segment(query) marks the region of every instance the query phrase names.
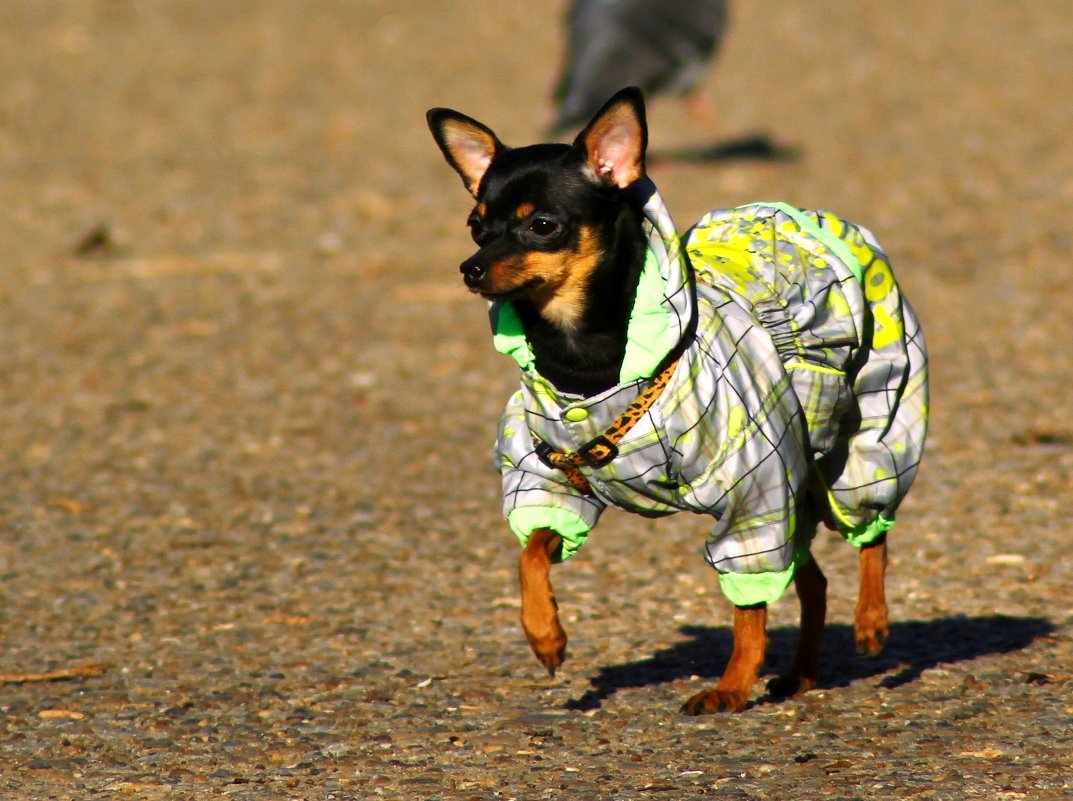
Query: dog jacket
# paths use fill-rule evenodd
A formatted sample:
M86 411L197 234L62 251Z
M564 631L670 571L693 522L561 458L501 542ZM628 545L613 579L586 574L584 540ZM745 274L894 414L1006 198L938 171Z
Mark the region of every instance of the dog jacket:
M792 580L796 566L808 559L808 538L821 521L858 547L873 541L892 527L896 510L917 473L927 427L927 353L917 319L896 285L886 256L869 231L825 212L805 212L782 203L760 203L708 213L686 234L684 250L661 196L646 180L641 197L649 246L628 328L628 341L618 384L590 398L560 392L538 373L518 316L510 302L494 302L490 311L496 349L513 357L521 369L521 387L507 402L494 452L503 479L504 515L523 545L536 528L551 528L563 537L561 560L576 553L608 504L650 517L685 511L710 515L715 521L704 548L706 560L719 572L721 590L737 606L776 601ZM579 467L590 491L581 491L538 455L538 445L565 452L581 449L605 432L676 354L677 362L661 393L617 445L617 456L605 465Z

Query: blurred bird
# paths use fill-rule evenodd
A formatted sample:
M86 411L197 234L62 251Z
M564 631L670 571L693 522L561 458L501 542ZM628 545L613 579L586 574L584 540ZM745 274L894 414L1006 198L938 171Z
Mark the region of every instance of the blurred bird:
M556 135L584 124L609 97L625 86L638 85L649 95L663 93L687 96L695 92L704 76L708 62L719 49L727 24L728 0L572 0L567 16L567 39L563 70L556 89L557 117L551 129Z

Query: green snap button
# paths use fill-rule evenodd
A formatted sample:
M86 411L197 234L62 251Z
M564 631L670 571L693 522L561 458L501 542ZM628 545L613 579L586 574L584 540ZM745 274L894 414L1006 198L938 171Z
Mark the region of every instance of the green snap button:
M566 411L564 415L564 419L569 422L575 423L585 421L588 417L588 412L585 408L575 407Z

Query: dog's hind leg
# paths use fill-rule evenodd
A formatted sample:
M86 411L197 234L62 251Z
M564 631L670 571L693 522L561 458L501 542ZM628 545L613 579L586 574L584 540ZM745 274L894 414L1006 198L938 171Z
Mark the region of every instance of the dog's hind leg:
M521 594L521 620L527 640L538 659L552 676L564 660L567 638L558 618L557 605L550 580L551 556L561 547L561 537L549 529L539 529L533 532L519 560L519 578Z
M807 562L798 568L795 574L794 582L800 605L800 620L799 635L793 659L787 671L769 682L767 686L768 692L777 697L786 697L810 690L819 682L821 644L825 625L827 580L813 557Z
M766 631L767 609L766 603L745 607L735 607L734 626L734 645L732 655L723 675L715 687L698 693L686 701L681 710L684 714L697 715L725 711L738 711L744 708L748 702L751 689L757 678L765 658L767 641Z
M860 588L855 615L855 641L857 653L866 656L875 656L881 652L886 642L889 632L888 606L885 597L885 572L887 560L887 550L886 535L884 534L871 543L862 547L859 556Z

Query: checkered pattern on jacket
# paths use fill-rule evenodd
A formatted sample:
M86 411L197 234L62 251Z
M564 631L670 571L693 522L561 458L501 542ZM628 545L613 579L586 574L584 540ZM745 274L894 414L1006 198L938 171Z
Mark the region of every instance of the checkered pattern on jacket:
M826 213L809 212L809 221L842 240L859 263L861 281L836 253L781 210L762 204L710 213L688 232L684 257L663 203L655 192L646 207L647 229L669 280L668 304L678 316L696 314L696 330L663 394L619 444L619 456L604 468L581 468L595 494L587 497L574 490L560 472L544 465L533 451L533 434L561 452L573 450L600 434L635 398L650 379L631 380L587 399L561 393L529 366L502 417L495 455L503 477L504 510L522 541L542 520L572 520L565 555L577 550L608 504L650 516L690 511L711 516L715 523L706 541L706 558L720 573L750 575L791 569L796 523L804 502L813 507L811 513L852 538L890 520L916 473L926 429L927 399L926 351L915 316L893 282L885 255L869 232ZM686 292L690 302L670 304Z

